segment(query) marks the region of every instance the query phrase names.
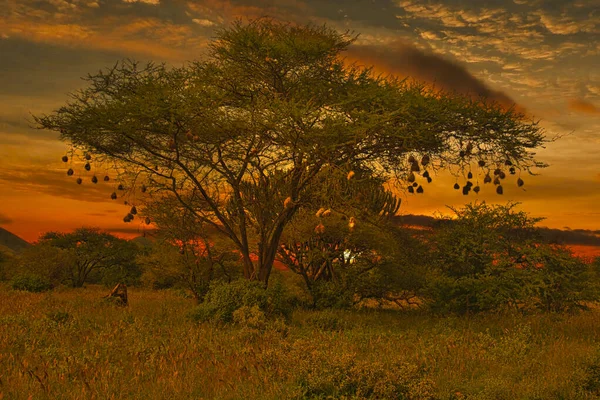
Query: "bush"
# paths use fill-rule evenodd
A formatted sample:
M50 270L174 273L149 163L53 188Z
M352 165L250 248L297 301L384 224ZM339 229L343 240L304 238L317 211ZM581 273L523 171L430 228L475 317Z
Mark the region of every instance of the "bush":
M514 212L515 203L504 206L488 206L484 203L476 203L455 211L458 219L441 221L432 238L435 269L431 274L426 292L426 299L432 310L439 312L453 312L461 314L473 312L498 311L508 307L522 309L536 308L546 311L564 311L584 308L585 302L599 300L598 279L592 266L588 266L563 247L543 243L534 226L540 219L530 218L525 212Z
M47 291L52 289L53 287L50 281L46 278L37 275L29 274L24 275L18 275L12 278L10 282L10 286L15 290L19 290L37 293Z
M256 307L267 317L281 316L289 317L293 308L289 297L285 291L283 285L277 283L268 289L264 289L261 283L254 281L250 281L242 279L228 283L216 281L212 282L203 302L197 307L191 316L198 321L206 321L211 319L223 322L232 322L234 313L241 308L246 307Z

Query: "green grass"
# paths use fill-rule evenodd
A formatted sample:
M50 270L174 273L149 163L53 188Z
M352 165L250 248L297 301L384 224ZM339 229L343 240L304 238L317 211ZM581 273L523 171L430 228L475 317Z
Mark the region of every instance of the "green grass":
M296 311L286 324L280 321L257 325L232 325L196 324L188 316L194 301L178 296L176 292L129 289L130 307L119 308L100 299L107 291L102 288L74 289L35 294L16 291L0 285L0 399L193 399L391 398L386 393L404 394L405 398L476 399L600 399L600 359L599 355L600 310L571 315L490 315L467 318L430 316L424 313L404 311Z

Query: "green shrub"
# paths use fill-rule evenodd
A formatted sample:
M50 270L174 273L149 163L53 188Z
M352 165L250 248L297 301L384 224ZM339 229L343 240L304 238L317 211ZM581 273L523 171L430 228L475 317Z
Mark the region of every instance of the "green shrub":
M14 290L18 290L32 292L37 292L35 293L51 290L53 287L50 281L46 278L42 277L38 275L30 274L25 274L21 275L18 275L12 278L10 285Z
M537 308L546 311L568 311L584 308L586 302L599 301L598 277L593 268L572 255L565 247L543 243L535 228L538 219L529 217L526 213L513 211L516 204L489 206L484 203L474 203L456 211L457 220L442 220L431 239L433 249L434 269L429 278L425 298L432 310L439 312L473 313L514 308L525 310Z
M244 307L256 307L268 317L280 316L289 317L292 310L292 304L289 297L284 289L283 285L277 283L266 289L259 282L240 279L229 283L214 281L211 285L203 301L192 314L192 318L198 321L206 321L211 319L223 322L232 322L234 313L237 310Z

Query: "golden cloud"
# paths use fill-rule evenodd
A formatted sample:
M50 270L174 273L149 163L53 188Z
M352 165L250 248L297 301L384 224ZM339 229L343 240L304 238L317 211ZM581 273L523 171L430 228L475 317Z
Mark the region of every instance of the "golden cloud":
M600 107L595 106L594 104L588 101L581 99L571 99L568 105L570 110L581 113L588 114L600 114Z

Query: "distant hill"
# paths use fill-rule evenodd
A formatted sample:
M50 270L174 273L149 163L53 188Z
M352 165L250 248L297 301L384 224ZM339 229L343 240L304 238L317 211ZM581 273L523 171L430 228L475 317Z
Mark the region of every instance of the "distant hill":
M0 246L7 248L13 252L19 253L32 245L28 242L14 234L5 229L0 227Z

